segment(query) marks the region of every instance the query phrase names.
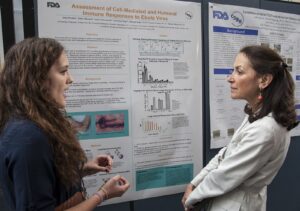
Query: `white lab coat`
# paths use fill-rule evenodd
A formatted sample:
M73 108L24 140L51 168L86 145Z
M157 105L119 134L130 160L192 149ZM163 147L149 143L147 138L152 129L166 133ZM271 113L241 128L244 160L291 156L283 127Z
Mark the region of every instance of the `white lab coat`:
M186 200L185 205L189 207L196 203L208 198L212 198L208 210L213 211L266 211L267 186L271 183L284 161L287 153L290 141L290 137L287 129L278 124L270 114L252 123L248 123L248 116L246 116L242 124L235 133L231 141L227 147L222 148L219 152L200 172L191 182L196 187Z

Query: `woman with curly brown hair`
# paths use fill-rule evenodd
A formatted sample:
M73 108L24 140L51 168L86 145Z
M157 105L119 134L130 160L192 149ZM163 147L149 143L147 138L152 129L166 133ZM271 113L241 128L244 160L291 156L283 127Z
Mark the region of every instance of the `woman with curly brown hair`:
M229 144L220 151L200 172L191 182L187 187L182 200L185 210L193 210L196 206L198 211L202 206L206 206L208 211L226 210L235 211L266 211L267 187L273 180L283 163L287 153L290 141L289 131L297 125L294 97L294 82L282 58L274 51L269 48L258 46L247 46L241 49L235 60L233 72L228 78L230 85L232 99L242 99L247 101L245 108L246 117L233 136Z
M9 206L13 210L83 210L92 210L105 199L120 196L130 187L126 179L118 175L112 178L106 183L89 199L84 200L82 193L84 191L81 185L83 176L103 171L111 171L112 159L106 155L99 156L93 160L87 162L86 157L76 138L76 133L67 118L64 111L65 105L65 92L73 81L68 71L69 64L66 54L62 45L53 39L45 38L29 38L13 46L6 54L4 67L0 74L0 181L3 187L4 195Z

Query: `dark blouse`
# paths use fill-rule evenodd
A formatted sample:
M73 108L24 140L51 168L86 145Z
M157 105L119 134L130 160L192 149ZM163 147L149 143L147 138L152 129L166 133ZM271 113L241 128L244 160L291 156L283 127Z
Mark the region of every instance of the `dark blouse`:
M80 189L80 185L69 190L68 190L60 183L55 170L53 153L49 144L47 134L33 122L27 119L11 119L6 125L0 136L0 182L3 189L5 200L9 207L13 210L23 211L24 210L49 210L53 211L56 206L70 198L74 193Z

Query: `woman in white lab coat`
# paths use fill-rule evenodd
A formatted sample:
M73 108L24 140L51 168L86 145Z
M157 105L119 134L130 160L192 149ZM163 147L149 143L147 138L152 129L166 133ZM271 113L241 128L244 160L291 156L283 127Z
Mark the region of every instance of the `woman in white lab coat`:
M290 141L289 131L297 125L294 97L294 82L288 70L288 66L280 56L274 51L269 48L260 46L247 46L241 49L235 60L233 72L228 78L230 85L232 99L243 99L247 101L245 108L246 117L233 136L229 144L220 150L218 154L213 158L187 186L182 200L185 210L192 210L196 207L207 206L207 210L212 211L266 211L267 187L273 180L283 163L287 153Z

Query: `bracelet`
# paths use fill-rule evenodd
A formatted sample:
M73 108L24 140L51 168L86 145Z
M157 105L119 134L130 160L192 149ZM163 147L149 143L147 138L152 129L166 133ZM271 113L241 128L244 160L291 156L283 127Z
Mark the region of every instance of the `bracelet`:
M96 191L93 195L93 196L97 196L100 200L101 201L97 204L99 204L104 201L104 198L97 192Z
M103 187L101 187L100 190L102 190L105 196L105 199L103 200L107 200L108 198L108 194L107 190Z

